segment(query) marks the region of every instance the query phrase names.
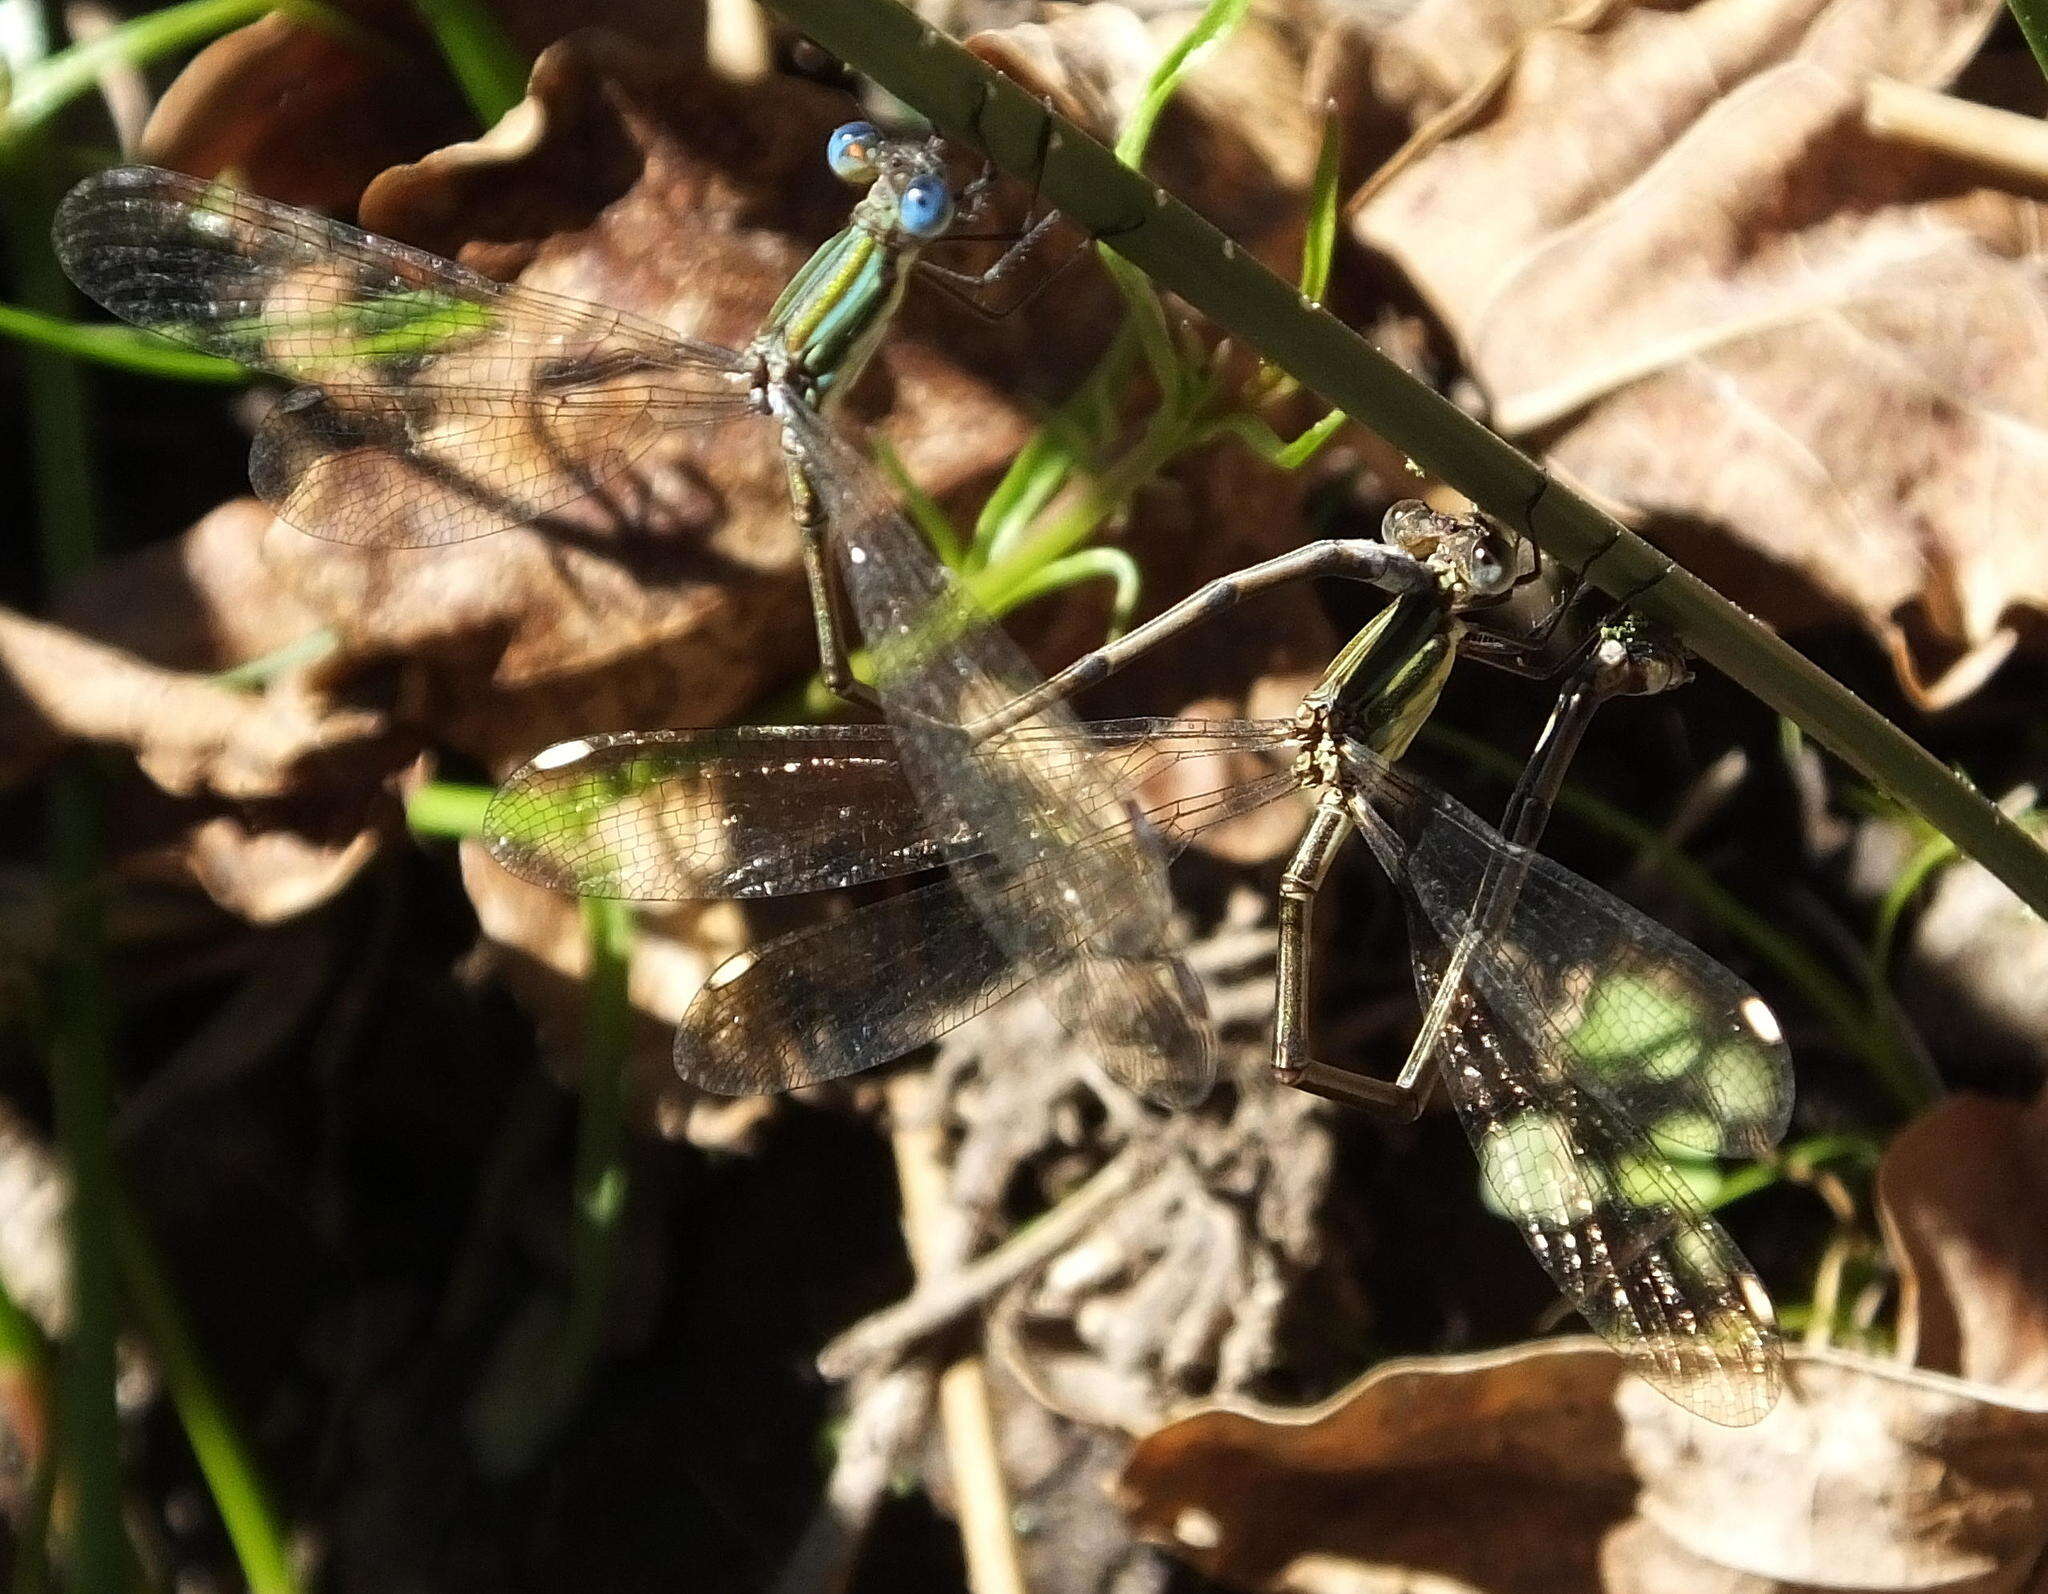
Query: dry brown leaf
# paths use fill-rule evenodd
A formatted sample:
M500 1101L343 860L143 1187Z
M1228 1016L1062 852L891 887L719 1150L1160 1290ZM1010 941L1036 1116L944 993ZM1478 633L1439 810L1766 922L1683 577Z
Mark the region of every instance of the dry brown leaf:
M198 53L157 101L139 142L139 158L199 176L228 175L257 193L298 205L348 214L374 175L474 130L474 114L413 8L399 0L336 0L353 29L279 9L214 40ZM492 0L489 9L514 45L532 58L574 28L601 27L677 55L702 42L702 10L658 0L585 0L571 8L536 0Z
M1970 690L2011 646L2020 612L2048 608L2048 554L2033 513L2046 487L2043 248L2048 208L1997 190L1961 162L1880 140L1865 129L1865 97L1879 78L1940 86L1968 59L1999 7L1987 0L1896 6L1885 0L1706 0L1676 9L1630 9L1529 35L1492 91L1361 203L1352 220L1357 237L1400 264L1454 334L1501 430L1540 441L1563 472L1627 508L1670 517L1672 549L1780 624L1846 609L1891 649L1906 685L1931 704ZM1480 84L1499 63L1499 9L1444 0L1421 7L1405 31L1475 40L1465 80ZM1722 525L1741 544L1741 557L1715 544Z
M1703 1590L2014 1588L2048 1547L2048 1408L1991 1388L1831 1351L1794 1353L1786 1398L1756 1427L1731 1431L1690 1416L1622 1372L1615 1358L1592 1340L1554 1340L1481 1355L1389 1362L1314 1412L1208 1411L1171 1425L1139 1444L1120 1485L1133 1525L1210 1574L1241 1588L1313 1591L1477 1590L1487 1594L1600 1589L1612 1594L1699 1594Z
M2012 1589L2030 1576L2048 1546L2048 1404L1996 1388L1833 1352L1804 1352L1791 1357L1787 1395L1764 1421L1740 1433L1691 1418L1631 1379L1617 1391L1630 1463L1643 1484L1635 1523L1610 1543L1603 1561L1603 1584L1615 1594L1663 1594L1722 1587L1760 1594L1819 1586L1847 1590Z
M0 737L9 750L7 777L19 780L67 743L131 748L153 780L173 795L211 793L237 801L277 797L341 768L385 770L404 757L381 715L321 701L286 677L260 693L240 690L200 676L161 668L52 624L0 610L0 679L7 689L0 703Z
M1465 0L1460 3L1424 0L1399 16L1374 37L1370 68L1375 94L1420 127L1496 81L1508 70L1518 47L1540 28L1569 21L1576 26L1617 8L1627 0Z
M1876 1194L1890 1247L1909 1283L1902 1335L1919 1365L2048 1399L2048 1228L2040 1221L2048 1206L2048 1102L2020 1103L1960 1094L1942 1101L1900 1132L1886 1149L1877 1177Z
M1147 158L1148 170L1276 269L1291 271L1298 265L1305 195L1313 175L1321 134L1320 109L1303 90L1305 66L1320 28L1292 26L1275 13L1257 12L1223 45L1199 59L1170 104ZM1153 71L1200 17L1200 7L1187 5L1141 15L1112 1L1054 10L1043 20L974 35L968 48L1035 94L1049 95L1062 111L1103 137L1114 137L1142 98Z
M398 45L345 37L330 28L278 9L209 43L163 93L143 130L137 152L145 160L204 177L229 173L258 191L294 204L333 210L349 210L368 179L383 167L441 143L468 125L460 93L446 75L409 61Z
M1395 1589L1433 1586L1531 1594L1589 1589L1601 1532L1626 1515L1633 1482L1621 1453L1621 1427L1612 1402L1620 1364L1585 1341L1560 1341L1473 1356L1387 1362L1326 1405L1303 1414L1256 1407L1201 1412L1141 1440L1117 1486L1134 1530L1224 1582L1247 1589Z
M179 859L191 878L216 904L255 924L280 923L319 905L352 880L374 854L382 836L368 827L341 841L329 841L285 826L261 826L240 815L217 815L191 827Z

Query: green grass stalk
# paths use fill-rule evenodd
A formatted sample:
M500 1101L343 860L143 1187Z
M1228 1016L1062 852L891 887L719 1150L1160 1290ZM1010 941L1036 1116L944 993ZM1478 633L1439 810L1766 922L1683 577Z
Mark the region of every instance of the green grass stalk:
M133 1213L123 1211L117 1221L117 1237L127 1295L153 1350L166 1387L225 1529L250 1594L297 1594L301 1586L292 1562L287 1532L272 1505L253 1455L230 1408L210 1375L169 1283L161 1261Z
M2048 0L2008 0L2009 7L2018 24L2041 71L2048 77Z
M492 127L524 97L531 62L513 45L485 0L415 0L415 10L428 28L472 110L484 128Z
M248 371L231 360L183 349L141 329L106 323L79 322L0 303L0 335L30 345L129 372L178 380L236 385L247 382Z
M81 755L51 774L46 805L48 859L58 901L57 951L50 979L48 1054L58 1146L71 1193L67 1219L73 1319L60 1357L58 1438L68 1527L67 1580L78 1589L114 1591L123 1587L129 1564L121 1511L120 1428L115 1391L116 1259L113 1235L114 1168L110 1134L113 1000L103 963L101 793L97 770ZM31 348L21 355L29 449L37 507L41 574L47 591L60 591L90 568L98 554L98 512L87 406L81 373L71 359ZM60 316L69 309L69 290L48 246L47 229L55 198L46 174L55 169L41 139L14 140L0 169L0 205L21 299L29 309Z
M107 71L121 65L138 66L205 42L278 9L303 15L325 30L351 37L363 37L362 28L314 0L188 0L135 17L99 36L54 53L15 76L12 93L0 118L0 161L9 160L29 145L63 107L96 85Z
M579 1084L571 1290L558 1366L565 1403L583 1388L599 1355L629 1177L624 1154L625 1105L634 1019L627 990L636 919L631 904L612 899L586 898L581 900L589 958L585 992L584 1055Z
M418 787L406 800L407 826L418 835L453 839L472 838L480 834L485 812L493 795L491 788L446 782L431 782Z

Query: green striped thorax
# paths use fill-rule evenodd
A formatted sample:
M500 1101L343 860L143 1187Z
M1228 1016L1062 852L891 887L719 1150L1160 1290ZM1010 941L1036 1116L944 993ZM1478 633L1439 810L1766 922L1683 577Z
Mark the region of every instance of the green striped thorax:
M1466 610L1506 597L1519 580L1522 546L1508 529L1478 516L1445 516L1415 499L1396 504L1386 515L1381 537L1391 546L1428 566L1437 576L1435 588L1399 595L1350 640L1301 707L1300 724L1316 774L1328 785L1342 785L1344 764L1334 745L1342 740L1358 744L1389 761L1399 758L1436 705L1467 631Z
M870 357L901 298L917 250L945 234L957 214L954 190L944 171L938 139L890 139L868 122L851 122L835 130L828 143L828 160L837 176L868 191L853 208L847 227L823 244L787 284L748 350L756 362L756 390L774 386L793 391L816 407L835 386L849 386Z

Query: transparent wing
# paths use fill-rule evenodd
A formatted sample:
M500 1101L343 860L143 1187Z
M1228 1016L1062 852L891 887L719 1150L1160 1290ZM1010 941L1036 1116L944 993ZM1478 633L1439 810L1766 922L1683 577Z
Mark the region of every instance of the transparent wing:
M1100 949L1081 954L1079 921L1068 921L1040 940L1030 962L1014 959L986 928L983 909L953 874L838 919L786 935L723 964L696 998L678 1030L674 1060L683 1079L713 1093L735 1095L776 1092L858 1073L936 1039L1031 981L1052 987L1056 1012L1064 1000L1085 1013L1098 983L1112 984L1127 1001L1188 1000L1161 969L1124 970L1105 982ZM1176 853L1199 830L1251 811L1298 786L1291 772L1277 771L1269 776L1174 800L1157 810L1164 847ZM1136 1009L1128 1015L1096 1015L1103 1063L1127 1081L1151 1081L1150 1018ZM1046 889L1040 881L1012 877L1008 888L1032 896ZM1088 989L1065 994L1077 980Z
M903 774L893 731L879 725L688 729L595 735L547 748L506 780L486 811L481 837L494 859L521 878L566 893L647 901L783 895L842 887L919 871L987 850L962 826L944 839L933 833ZM1239 752L1287 755L1294 727L1287 722L1191 722L1146 718L1079 726L1082 741L1057 736L1031 755L1051 765L1078 754L1100 763L1120 803L1178 766ZM1167 805L1157 823L1196 813L1213 799L1200 792Z
M1790 1057L1772 1011L1747 984L1664 927L1543 856L1512 847L1479 817L1435 787L1357 748L1347 748L1375 822L1362 826L1436 939L1454 947L1465 934L1491 860L1510 854L1508 868L1523 875L1518 895L1466 969L1489 1007L1536 1041L1548 1059L1617 1115L1673 1143L1720 1155L1760 1156L1779 1141L1789 1122L1794 1092Z
M1738 1426L1756 1422L1776 1403L1782 1384L1782 1355L1767 1295L1747 1261L1642 1133L1573 1081L1521 1031L1500 1022L1470 987L1453 1000L1438 1055L1454 1102L1497 1203L1517 1226L1565 1298L1638 1374L1682 1406L1714 1422ZM1444 949L1438 944L1417 952L1417 987L1425 1003L1432 997Z
M892 735L879 725L681 730L594 736L548 748L501 785L486 813L482 837L494 860L525 879L564 892L643 901L779 895L840 887L936 867L946 856L903 779Z
M957 875L992 936L1017 963L1035 965L1049 946L1074 944L1074 975L1046 993L1064 1027L1119 1071L1134 1057L1149 1061L1125 1082L1166 1105L1187 1105L1207 1094L1216 1073L1208 1022L1198 987L1179 960L1160 850L1143 825L1115 823L1120 800L1110 777L1083 755L1049 762L1043 755L1049 740L1079 739L1069 712L1058 706L974 748L962 727L1010 702L1040 679L873 481L868 469L794 395L782 394L777 409L830 522L850 604L873 661L876 688L897 731L905 771L937 834L972 833L980 849Z
M718 1095L770 1094L839 1078L880 1065L939 1037L1007 996L1032 976L1032 968L1014 962L983 927L980 914L947 878L832 921L778 938L721 966L692 1003L676 1033L674 1061L683 1080Z
M121 318L190 346L299 383L264 422L251 453L251 484L285 521L315 536L362 546L411 547L452 543L530 521L590 493L619 474L666 429L744 414L749 407L738 355L603 308L491 280L445 260L322 217L159 168L125 166L80 183L59 207L53 241L65 270L83 291Z
M1608 1100L1567 1028L1543 1001L1549 972L1531 968L1529 948L1495 937L1469 947L1465 987L1449 1004L1436 1056L1492 1193L1568 1301L1643 1377L1686 1408L1717 1422L1738 1426L1756 1421L1774 1405L1782 1383L1782 1356L1767 1295L1750 1266L1633 1119ZM1351 814L1405 903L1414 953L1416 984L1425 1009L1432 1003L1452 946L1466 935L1477 878L1446 890L1436 848L1463 856L1486 827L1443 793L1374 759L1373 781L1352 797ZM1605 971L1597 966L1580 970L1580 979L1596 983ZM1579 881L1601 903L1613 900ZM1464 838L1440 843L1437 832Z

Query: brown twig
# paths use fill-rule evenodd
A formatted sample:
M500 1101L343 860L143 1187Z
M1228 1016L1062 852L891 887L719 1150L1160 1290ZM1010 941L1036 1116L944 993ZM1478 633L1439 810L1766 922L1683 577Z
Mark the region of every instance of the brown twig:
M2037 118L1965 100L1915 85L1880 77L1870 81L1864 100L1864 124L1876 137L1932 150L2033 188L2048 188L2048 124Z
M980 1356L969 1353L947 1367L938 1379L939 1408L971 1590L976 1594L1027 1594L987 1382ZM910 1255L920 1278L941 1278L956 1272L970 1242L965 1223L948 1197L946 1167L928 1079L922 1073L905 1072L889 1084L891 1135L903 1205L903 1224Z
M1165 1154L1163 1138L1156 1135L1132 1143L1042 1218L964 1266L933 1276L922 1275L912 1296L865 1319L826 1345L816 1361L822 1376L840 1381L868 1368L900 1359L911 1346L994 1297L1014 1282L1048 1263L1097 1224L1107 1211L1148 1178Z

